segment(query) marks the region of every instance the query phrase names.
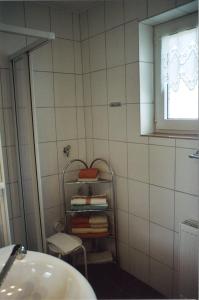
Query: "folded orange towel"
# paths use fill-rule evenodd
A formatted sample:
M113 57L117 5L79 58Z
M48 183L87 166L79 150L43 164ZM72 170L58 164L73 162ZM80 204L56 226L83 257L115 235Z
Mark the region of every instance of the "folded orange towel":
M80 216L76 217L73 217L71 221L72 225L79 224L89 224L89 217L85 216Z
M106 223L108 223L108 217L105 215L97 215L87 216L83 215L85 216L76 216L72 217L71 222L72 225L77 225L81 224L81 225L85 224L83 225L89 224L94 225L95 223L95 225L99 224L100 225ZM84 227L86 227L85 225Z
M73 228L79 228L90 227L90 224L88 223L79 223L77 224L72 222L71 224Z
M96 228L86 227L88 228L84 227L86 228L72 228L72 233L76 234L81 233L79 234L84 233L104 233L108 231L108 228L107 227L103 228Z
M85 178L86 179L90 179L97 178L98 173L98 169L96 168L84 168L86 169L81 169L79 173L79 178L81 179Z

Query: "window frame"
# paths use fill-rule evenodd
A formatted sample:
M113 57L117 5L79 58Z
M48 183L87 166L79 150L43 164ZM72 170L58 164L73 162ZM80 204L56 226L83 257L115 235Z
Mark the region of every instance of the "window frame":
M198 26L198 16L196 12L191 14L187 15L162 24L156 25L154 28L154 50L155 74L154 78L155 82L155 128L156 132L173 132L180 133L184 132L193 134L198 133L199 127L199 120L194 120L164 119L165 106L165 102L164 100L165 94L162 90L161 79L161 39L163 36L173 34L181 31L190 29L194 28ZM197 108L199 109L199 104ZM199 110L198 114L199 116Z

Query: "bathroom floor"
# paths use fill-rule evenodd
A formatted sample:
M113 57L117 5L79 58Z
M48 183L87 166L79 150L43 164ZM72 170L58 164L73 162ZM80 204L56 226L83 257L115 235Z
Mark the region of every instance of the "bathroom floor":
M147 285L137 279L128 273L122 270L115 264L108 263L110 264L88 265L88 271L89 281L95 292L98 299L164 299L165 297Z

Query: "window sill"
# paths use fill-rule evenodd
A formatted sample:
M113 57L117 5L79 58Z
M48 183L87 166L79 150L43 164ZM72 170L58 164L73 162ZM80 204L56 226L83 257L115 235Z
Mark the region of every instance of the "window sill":
M141 136L150 137L168 138L179 139L195 140L199 140L199 134L186 134L172 133L174 134L170 133L160 133L156 132L156 133L145 134L141 134Z

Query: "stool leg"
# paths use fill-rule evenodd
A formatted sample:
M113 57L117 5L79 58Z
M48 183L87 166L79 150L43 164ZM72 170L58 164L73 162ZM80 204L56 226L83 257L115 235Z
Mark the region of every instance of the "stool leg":
M88 279L87 262L87 256L85 247L82 245L81 246L81 247L83 251L84 258L85 272L85 277Z

